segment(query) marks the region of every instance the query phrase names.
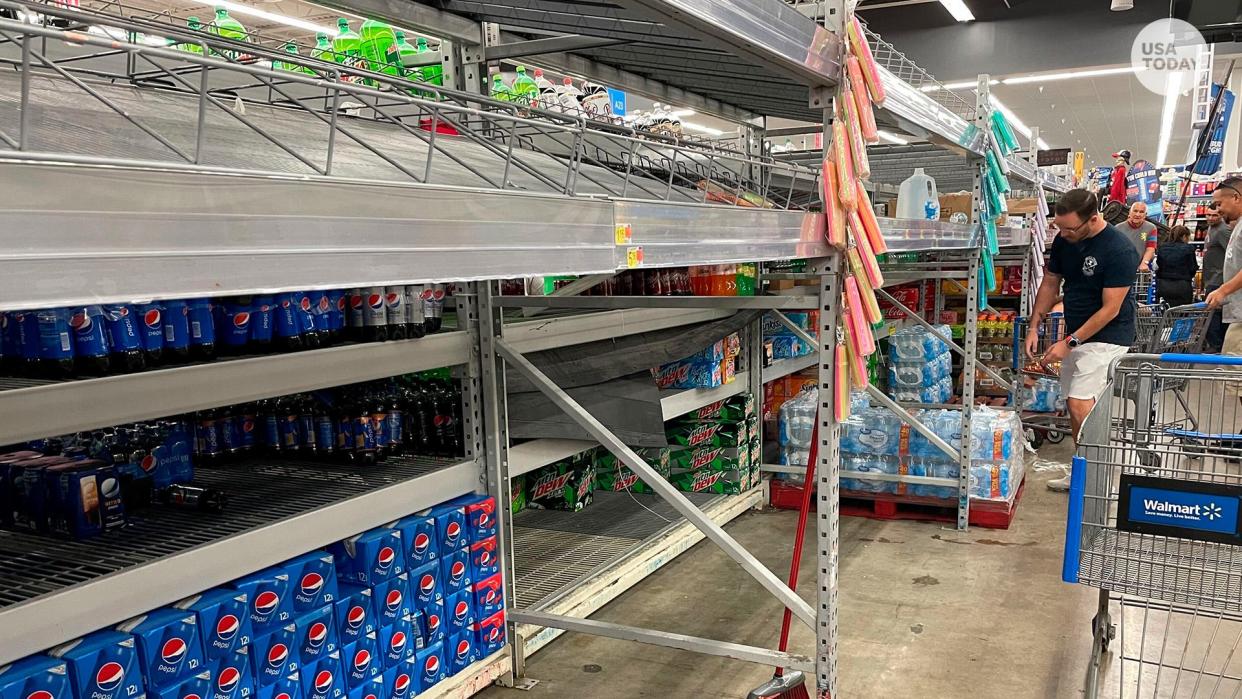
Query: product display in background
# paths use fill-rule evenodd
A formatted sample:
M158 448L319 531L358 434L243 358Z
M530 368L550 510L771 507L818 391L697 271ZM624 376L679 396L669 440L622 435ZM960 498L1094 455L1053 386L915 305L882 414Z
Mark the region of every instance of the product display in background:
M922 403L947 403L953 397L952 364L952 354L947 343L921 326L901 329L889 337L888 394L896 401ZM936 331L946 337L952 336L948 325L937 325Z
M667 389L715 388L733 382L736 377L736 360L741 351L740 335L732 333L690 357L663 365L652 371L658 388Z
M808 343L769 313L762 318L761 329L763 340L763 358L766 365L770 365L773 361L804 356L816 351L816 347ZM787 318L812 337L818 337L819 311L784 312Z
M988 312L979 314L977 321L977 360L999 374L1005 375L1011 372L1015 348L1014 327L1017 313L1009 312L996 313ZM1007 396L1008 392L980 367L976 372L976 394L988 396Z
M0 687L20 689L16 697L84 698L182 697L324 699L415 696L505 645L503 578L500 574L494 499L472 494L335 543L328 551L314 551L124 622L48 650L46 656L32 656L0 669Z
M585 290L582 296L755 296L758 267L755 263L737 263L739 264L637 269L621 272ZM501 280L501 295L547 295L575 281L578 277L570 275Z

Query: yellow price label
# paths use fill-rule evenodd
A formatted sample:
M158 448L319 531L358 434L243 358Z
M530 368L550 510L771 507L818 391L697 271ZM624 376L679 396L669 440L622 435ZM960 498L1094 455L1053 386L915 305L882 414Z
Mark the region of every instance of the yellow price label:
M640 245L627 248L626 256L627 268L634 268L642 265L643 261L643 249Z
M615 243L618 245L624 245L630 243L632 240L632 228L630 224L620 224L615 227Z

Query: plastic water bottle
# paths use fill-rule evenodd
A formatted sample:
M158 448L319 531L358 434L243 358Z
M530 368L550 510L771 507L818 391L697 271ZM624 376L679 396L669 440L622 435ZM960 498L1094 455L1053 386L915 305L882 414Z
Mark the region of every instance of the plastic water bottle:
M923 168L916 168L913 174L900 185L897 203L897 217L907 219L939 220L939 202L935 179L925 174Z

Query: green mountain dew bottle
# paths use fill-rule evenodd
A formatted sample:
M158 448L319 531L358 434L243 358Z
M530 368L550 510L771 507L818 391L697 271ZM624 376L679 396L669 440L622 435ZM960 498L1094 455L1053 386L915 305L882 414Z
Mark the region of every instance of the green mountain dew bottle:
M400 30L395 30L395 43L390 47L386 62L387 66L385 72L399 76L408 75L416 80L422 77L411 75L417 69L405 67L404 58L418 53L417 48L406 41L404 32Z
M491 97L499 101L506 102L510 102L514 101L514 96L509 86L505 84L502 76L499 72L493 75L493 80L491 88Z
M338 24L339 32L332 42L337 63L355 68L361 59L361 37L350 29L347 18L338 18Z
M203 54L203 47L197 44L191 43L183 43L176 46L181 50L192 53ZM201 20L195 16L191 16L187 18L187 28L193 31L198 32L203 31Z
M247 31L242 24L230 16L226 8L218 6L215 11L215 17L212 32L223 38L245 42L249 40ZM240 56L240 52L232 51L227 51L223 54L231 58L236 58Z
M335 62L335 56L332 43L330 42L327 34L321 32L316 34L316 45L312 49L310 53L311 58L317 59L329 62Z
M277 70L285 70L299 72L305 71L300 64L293 62L287 62L275 61L273 67ZM292 42L286 42L283 48L286 53L296 56L299 55L297 45Z
M438 86L443 86L443 67L439 64L433 64L421 67L421 71L423 78L423 82ZM430 51L426 38L420 37L417 40L417 53L425 53Z
M360 47L361 55L365 60L369 69L376 72L384 72L388 64L388 55L391 48L397 41L391 26L376 20L368 19L361 26L359 33L361 38Z
M517 68L517 74L512 85L513 101L524 106L537 106L538 101L539 89L537 83L527 75L525 66L519 65Z

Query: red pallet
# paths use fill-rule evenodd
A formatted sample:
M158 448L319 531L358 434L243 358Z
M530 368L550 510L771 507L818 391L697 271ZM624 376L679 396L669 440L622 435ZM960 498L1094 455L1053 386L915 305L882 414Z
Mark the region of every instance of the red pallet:
M957 523L956 503L942 499L885 493L874 493L843 490L840 497L840 515L887 520L907 520ZM1012 502L974 500L971 504L969 516L969 526L1002 529L1007 529L1012 521L1025 487L1025 478ZM801 505L802 487L773 479L770 483L770 505L783 509L796 509Z

